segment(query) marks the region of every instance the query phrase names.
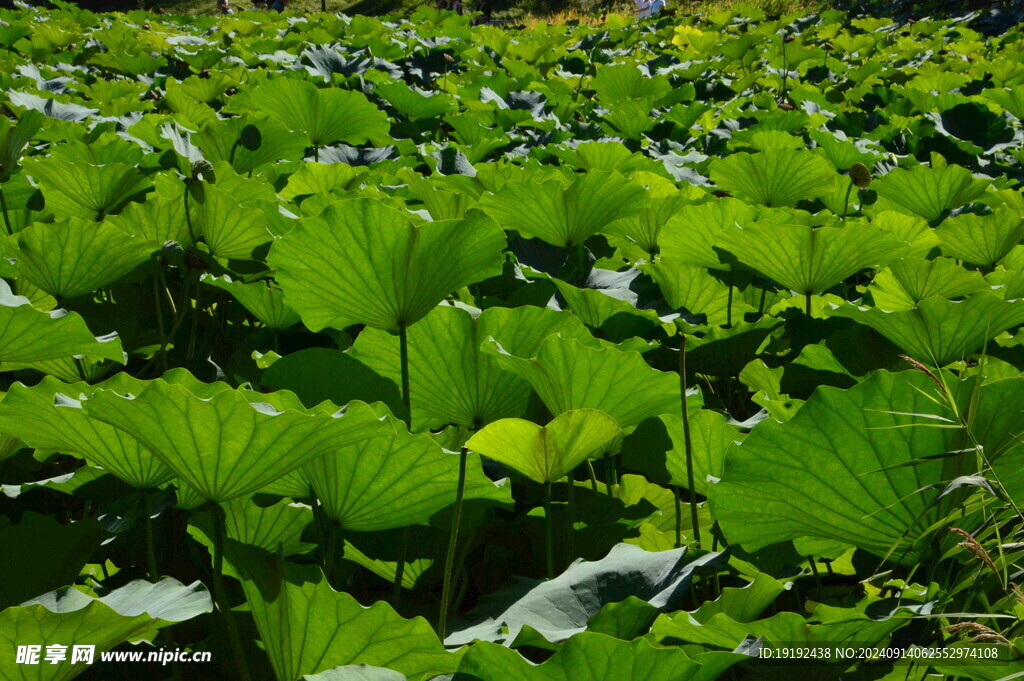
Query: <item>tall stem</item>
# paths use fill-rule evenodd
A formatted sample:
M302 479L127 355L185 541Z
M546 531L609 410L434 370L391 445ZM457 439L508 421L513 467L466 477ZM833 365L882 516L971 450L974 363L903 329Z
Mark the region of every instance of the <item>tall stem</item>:
M733 280L734 274L732 269L730 269L728 279L727 312L726 310L727 322L727 327L732 328L732 319L733 299L734 291Z
M161 359L162 370L166 373L167 369L166 352L167 340L162 309L162 304L158 276L154 276L153 285L154 301L157 319L157 328L160 341L160 347L159 352Z
M324 548L323 567L328 584L333 585L333 578L334 564L337 548L339 528L335 521L328 520L326 527L326 543Z
M692 443L687 403L686 368L686 335L681 333L679 360L679 367L681 398L681 407L684 438L685 456L687 467L687 479L692 526L694 539L698 547L700 546L700 532L697 505L695 499L695 488L692 452Z
M553 544L553 521L551 515L551 482L545 482L544 487L545 534L545 555L546 575L548 579L552 579L554 575Z
M4 224L7 236L13 234L13 229L10 221L5 197L2 188L0 188L0 210L3 214Z
M409 530L408 527L403 527L400 532L399 551L392 593L392 605L396 610L401 599L401 594L407 550Z
M570 562L575 558L574 539L575 499L574 486L574 477L571 471L567 477L568 488L567 489L567 554Z
M452 573L458 536L464 493L466 474L468 450L464 445L460 452L459 470L455 505L450 530L450 534L445 561L442 594L438 624L438 631L439 639L443 643L446 636L447 617L450 606L452 582Z
M239 630L227 595L222 573L224 548L226 536L224 517L224 510L218 505L214 505L213 510L215 526L213 542L214 546L214 557L213 574L214 596L228 632L230 643L237 667L238 677L241 681L251 681L250 675Z
M140 499L143 509L145 537L146 542L145 547L146 553L147 569L151 582L156 583L159 579L159 572L155 555L153 530L148 493L146 489L139 489Z
M677 486L672 486L675 508L675 548L682 548L682 521L681 517L682 513L681 506L681 498L682 490Z
M812 296L811 292L807 292L805 295L805 313L809 318L812 314L812 300L811 296Z
M410 395L410 385L408 355L408 346L407 327L404 322L399 322L399 329L400 353L400 366L402 389L402 399L409 418L410 430L412 422Z
M591 484L594 496L598 494L598 483L595 470L592 461L588 459L586 463Z

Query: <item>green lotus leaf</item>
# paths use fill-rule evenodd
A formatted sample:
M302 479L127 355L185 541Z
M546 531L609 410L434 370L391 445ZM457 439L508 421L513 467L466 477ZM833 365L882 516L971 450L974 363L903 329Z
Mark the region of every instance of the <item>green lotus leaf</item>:
M635 214L621 218L607 225L603 231L608 234L617 234L628 238L640 248L653 256L660 252L659 239L662 230L672 218L686 208L690 202L689 198L679 195L675 195L652 199L648 207Z
M846 317L875 329L914 358L933 366L940 367L980 350L986 342L1006 330L1024 322L1024 300L1005 301L988 292L980 292L958 302L938 297L927 298L920 301L915 309L889 312L876 308L870 309L847 304L833 307L829 312L830 316Z
M1024 239L1024 219L1011 210L1001 209L984 216L971 213L966 213L945 219L936 231L941 243L941 248L944 255L977 265L990 266L1002 259L1010 250Z
M303 676L301 681L408 681L406 676L393 670L365 665L344 665L316 674Z
M322 164L318 163L304 163L301 168L289 177L286 185L279 193L282 198L290 201L298 197L327 193L334 189L344 189L349 188L355 179L361 176L365 169L356 168L343 163Z
M756 153L739 152L713 161L711 165L711 178L719 188L752 203L771 207L796 205L799 201L815 198L831 191L836 170L827 160L809 151L802 150L773 150Z
M74 646L94 646L94 661L98 663L101 654L123 643L151 640L161 628L190 619L212 610L211 598L199 582L186 586L170 577L154 584L135 580L99 598L91 597L73 588L54 592L18 606L0 612L0 640L6 641L0 654L0 663L10 681L67 681L81 674L90 666L81 660L72 664ZM32 640L37 645L59 644L67 646L66 659L55 664L44 661L45 647L40 653L40 664L16 664L17 647Z
M379 424L376 432L366 432L361 440L335 448L332 452L311 461L300 469L321 504L325 515L343 529L357 531L376 531L425 523L437 512L455 503L459 471L459 456L442 448L429 434L410 434L399 420ZM505 484L496 485L484 475L477 457L467 459L465 499L489 499L503 504L511 501L509 486Z
M215 383L221 390L209 397L200 397L183 386L155 379L135 396L123 396L111 391L96 392L81 403L87 416L106 422L128 433L151 451L169 468L209 501L222 502L250 494L323 454L378 432L379 418L367 404L356 402L333 414L326 409L309 412L302 411L299 403L279 409L265 403L253 403L239 391Z
M23 364L64 358L75 355L82 355L97 359L108 359L120 364L124 362L124 355L119 338L114 334L103 337L94 337L88 329L82 317L76 313L58 309L48 312L36 310L27 298L13 294L7 281L0 280L0 363Z
M862 227L823 227L815 228L805 225L764 225L756 223L748 226L727 229L720 235L718 244L731 253L741 262L800 294L820 294L862 269L886 264L905 255L909 248L889 233L882 230Z
M621 429L614 419L596 409L580 409L562 412L544 427L523 419L502 419L486 426L471 437L465 446L489 458L500 462L539 483L555 482L565 476L590 457L603 453L621 434Z
M549 580L517 579L514 584L486 597L466 616L453 623L453 631L444 641L449 647L479 641L490 641L517 647L519 635L528 627L546 642L557 643L587 629L587 621L598 615L605 605L633 598L655 609L670 609L690 587L694 573L700 568L716 561L721 554L706 554L695 557L685 548L652 553L630 544L616 544L601 560L576 562L558 576Z
M670 483L685 488L689 488L682 418L676 416L663 415L641 424L623 445L623 452L632 467L643 472L654 480L661 478ZM718 413L703 409L689 415L691 443L691 454L694 466L694 491L706 495L712 482L721 478L726 452L733 442L741 440L743 436Z
M6 558L0 565L0 609L16 605L54 589L74 583L82 567L99 547L105 536L97 521L90 519L62 524L52 517L29 512L23 515L20 522L0 528L0 546Z
M93 387L85 383L66 384L52 377L44 377L41 382L31 387L15 382L0 401L0 431L16 436L33 448L50 449L77 455L94 465L100 466L128 484L139 489L155 488L171 480L175 474L134 438L114 427L85 415L81 409L73 408L81 397L97 390L116 390L122 392L140 389L146 383L122 373Z
M191 140L202 150L204 158L212 163L222 161L229 163L238 174L245 174L268 163L301 160L309 143L309 138L302 132L293 132L273 118L244 115L209 124L198 134L191 136Z
M437 564L444 551L446 533L426 526L407 526L400 529L369 533L345 533L350 538L343 538L342 559L359 565L393 584L396 579L400 558L402 566L402 588L412 590L423 586L420 579L429 572L437 574L430 569ZM405 553L401 550L404 541Z
M377 86L376 92L401 114L411 120L440 117L456 108L441 92L430 95L421 92L410 87L400 80L392 83L385 83Z
M265 216L258 208L240 203L241 199L237 192L232 191L222 183L217 185L201 185L201 195L190 206L196 239L202 236L212 254L220 258L251 259L253 250L271 241L272 235L267 227ZM200 185L193 185L192 191Z
M639 268L654 280L661 290L667 304L675 310L686 310L692 315L706 315L706 324L716 326L743 319L743 314L757 311L745 302L740 295L730 292L729 288L710 275L704 267L666 258L662 258L650 265L643 265Z
M660 252L663 258L709 269L722 270L732 269L733 263L722 262L719 252L714 249L721 232L727 228L746 225L756 219L768 219L758 208L733 198L726 198L706 203L684 207L664 224L659 236Z
M894 262L877 273L869 289L876 307L887 311L910 310L926 298L935 296L950 299L968 295L989 289L989 285L979 272L964 269L946 257L933 260L921 260L912 257Z
M890 232L900 241L911 245L907 258L922 258L928 255L932 249L940 245L940 241L935 230L922 218L890 210L886 210L875 215L871 222L872 226L880 228Z
M719 597L712 601L704 601L697 609L688 613L691 619L703 625L717 615L725 615L735 622L755 622L777 597L787 590L789 586L765 573L758 573L751 582L742 587L724 587ZM664 620L675 621L686 620L681 613L666 616Z
M65 221L47 224L37 223L20 232L18 236L20 250L18 263L20 275L51 295L68 298L84 295L114 282L148 260L155 249L155 245L140 238L129 236L116 227L105 222L97 223L74 218Z
M393 669L416 681L423 681L435 675L454 672L462 654L447 653L424 618L404 619L383 600L365 608L350 594L333 590L317 567L277 562L269 555L254 547L229 543L227 559L240 577L250 609L277 681L296 681L304 675L325 671L342 665L365 664Z
M289 304L311 330L318 331L327 327L342 328L357 323L388 330L414 324L453 290L500 273L501 254L506 238L491 218L475 211L465 219L421 224L379 200L357 199L329 205L319 217L306 220L274 244L269 258Z
M624 428L635 425L649 417L679 412L681 405L678 375L658 371L647 365L640 353L633 351L624 352L612 346L591 347L576 340L555 335L546 338L533 357L525 358L513 355L492 339L483 344L483 350L496 356L501 367L518 375L528 382L552 414L557 415L571 410L594 409L604 412ZM688 407L701 404L699 392L687 392Z
M6 180L17 168L23 152L44 123L46 117L41 112L29 110L25 112L16 123L12 123L10 119L4 116L0 123L0 181Z
M286 78L279 78L260 85L251 93L250 102L253 107L277 119L291 130L306 132L313 147L321 147L339 142L351 144L362 144L384 138L387 134L390 126L386 115L380 111L360 92L335 88L318 88L310 82Z
M495 218L505 230L515 230L524 236L539 238L554 246L564 247L577 245L615 221L640 212L645 207L646 199L644 189L634 182L627 180L616 171L593 171L576 177L568 187L558 180L510 182L492 195L485 195L480 202L480 208Z
M45 197L47 209L62 216L96 220L117 212L128 202L141 197L151 186L150 179L131 163L110 162L99 165L88 162L55 157L47 158L32 157L24 162L25 169L37 182Z
M981 197L986 192L989 182L975 177L965 168L954 165L937 168L917 166L909 170L897 168L872 184L872 188L884 202L884 208L902 213L919 216L930 222L938 220L949 210L963 206Z
M579 318L586 326L597 331L605 340L618 341L620 345L643 340L639 337L661 323L661 319L655 310L637 308L638 296L628 288L580 288L556 278L550 278L574 316Z
M530 384L515 374L502 370L494 356L481 351L481 344L490 337L496 337L507 350L519 356L530 356L536 353L544 339L555 333L584 340L591 336L573 315L537 307L491 308L475 317L460 308L440 304L409 330L410 395L414 431L433 430L451 423L474 428L501 418L522 416L526 410L530 394ZM357 338L351 355L398 386L401 382L398 338L381 331L367 328Z
M946 478L943 459L921 460L917 466L900 466L930 454L940 455L953 449L955 430L927 427L936 420L927 418L939 409L934 400L935 383L922 372L887 373L881 370L847 391L821 386L786 424L769 419L760 422L740 444L733 445L727 453L721 482L710 488L711 509L729 540L751 550L800 537L820 537L842 542L907 565L919 563L931 548L930 526L944 515L945 504L917 491Z
M228 292L263 324L269 328L278 331L286 329L300 322L299 315L284 303L282 292L263 281L248 283L232 280L228 274L217 277L207 274L202 274L201 281Z
M145 202L128 204L121 212L106 219L104 223L113 225L130 235L140 237L158 248L164 245L167 241L174 241L187 248L192 245L188 232L183 202L180 197L170 197L158 196L149 198Z
M608 681L612 679L630 679L634 681L692 681L716 678L725 669L718 669L714 675L704 675L701 664L690 657L680 648L656 647L644 639L628 642L595 633L581 633L570 638L560 650L542 664L536 665L528 661L517 652L495 643L483 642L471 646L459 666L459 673L470 675L482 681ZM734 662L744 658L736 655Z
M670 81L664 76L646 77L637 67L627 64L608 65L602 64L597 67L597 73L591 81L591 86L597 93L599 100L605 105L639 99L655 101L669 94L673 90Z

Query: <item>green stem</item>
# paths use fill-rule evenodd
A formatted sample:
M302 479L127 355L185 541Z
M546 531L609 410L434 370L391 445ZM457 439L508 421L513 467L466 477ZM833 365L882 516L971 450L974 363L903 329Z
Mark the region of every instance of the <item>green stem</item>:
M196 248L196 239L189 207L189 188L187 184L183 196L185 218L190 240L190 247Z
M567 514L568 518L567 527L567 550L568 560L571 561L575 558L574 539L575 498L574 488L575 484L572 472L571 471L567 477L568 486L567 491Z
M159 353L161 360L162 370L166 373L168 369L166 358L166 353L167 339L162 309L162 304L159 283L159 277L154 276L153 283L154 301L157 319L157 328L160 341L160 348Z
M333 586L333 574L335 558L337 551L337 547L339 528L336 522L327 519L326 530L326 541L324 549L323 564L324 573L328 583Z
M808 291L805 295L805 311L806 315L810 317L812 314L812 297L811 299L812 294Z
M813 556L808 557L808 562L810 566L811 570L816 586L819 591L822 589L822 585L818 569L815 562Z
M547 481L544 485L544 497L545 525L545 557L546 575L548 579L553 579L554 575L553 544L553 521L551 515L551 483Z
M730 269L728 277L727 314L727 327L731 329L732 323L733 295L734 295L733 276L733 271Z
M402 399L408 415L410 428L412 423L410 392L410 384L408 354L408 346L407 327L404 322L399 322L399 329L400 353L400 366L402 389Z
M450 606L452 583L452 573L458 536L464 494L468 451L464 445L460 452L459 471L455 505L450 530L450 534L445 561L442 594L438 624L438 631L439 639L443 643L446 636L447 617Z
M679 358L679 369L681 396L681 407L684 438L685 456L687 468L687 479L693 536L698 548L700 546L700 533L698 513L695 497L695 486L693 468L692 443L686 395L687 391L686 380L686 334L681 334Z
M598 494L598 483L596 473L592 461L588 459L586 463L591 484L593 493L596 495Z
M4 224L7 236L13 234L13 229L10 221L5 197L2 188L0 188L0 210L3 214Z
M675 548L682 548L682 522L681 517L682 513L681 506L681 497L682 491L679 486L673 486L673 492L675 507L675 512L676 516L675 521Z
M396 610L401 600L402 580L403 582L405 564L407 552L409 531L408 527L403 527L400 532L399 549L395 576L392 593L392 605Z
M842 218L845 219L847 215L849 206L849 200L854 184L851 177L850 182L847 190L844 201L844 208Z
M213 540L214 546L213 584L214 588L214 596L228 632L229 640L235 660L240 681L251 681L251 679L239 630L227 595L222 573L224 548L226 536L224 516L224 510L218 505L214 504L213 510L215 527Z
M152 519L150 510L149 497L146 489L140 489L139 492L144 516L145 544L147 568L151 582L157 583L160 577L154 549L154 539Z

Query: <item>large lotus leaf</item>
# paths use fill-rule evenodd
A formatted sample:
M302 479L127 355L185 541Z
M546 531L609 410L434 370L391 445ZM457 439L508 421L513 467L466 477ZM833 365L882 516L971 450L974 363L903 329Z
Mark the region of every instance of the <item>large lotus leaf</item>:
M111 162L99 165L62 158L34 158L25 160L26 171L36 180L44 195L47 209L63 216L97 220L116 212L132 199L140 197L150 186L150 181L134 164Z
M752 203L771 207L793 205L803 200L816 198L830 191L836 171L828 161L812 152L801 149L797 150L770 150L752 154L744 152L736 153L713 161L711 165L711 178L719 188Z
M302 534L314 520L312 507L283 500L268 506L259 506L250 498L237 498L221 505L225 515L225 532L227 538L245 544L258 547L273 554L288 556L309 552L315 545L302 541ZM200 512L191 514L189 534L213 552L214 519L211 513Z
M664 224L659 235L660 253L664 258L710 269L731 269L732 264L722 262L718 251L714 248L721 232L736 225L744 226L756 219L768 217L760 215L763 210L733 198L725 198L706 203L684 207Z
M931 222L939 219L949 210L963 206L979 198L986 192L989 181L975 178L970 171L960 166L950 165L939 168L916 166L910 170L896 168L870 186L885 203L880 203L884 208L911 215L919 216Z
M228 292L263 324L274 330L284 330L300 322L299 315L284 303L282 292L263 281L248 283L232 280L229 274L217 277L205 273L200 280Z
M497 644L484 641L469 648L458 670L482 681L608 681L620 679L637 681L711 681L725 669L717 669L711 674L702 674L702 666L679 648L656 647L644 639L626 642L601 634L584 632L569 638L560 650L542 664L536 665L528 661L517 652ZM736 654L735 661L743 658Z
M705 623L715 616L721 614L727 616L735 622L752 622L758 619L764 611L776 598L790 587L767 574L758 572L750 583L742 587L725 587L721 589L721 595L715 600L705 601L695 610L688 613L692 619L700 623ZM665 619L677 620L682 619L682 613L670 615Z
M428 434L410 434L400 422L380 424L378 432L391 431L375 437L368 433L364 439L341 447L306 464L301 471L323 507L326 516L346 530L375 531L426 523L434 514L455 503L459 471L459 455L444 449ZM469 457L467 461L465 499L487 499L506 503L511 501L509 484L496 485L483 474L478 457Z
M407 677L399 672L384 668L366 665L344 665L316 674L303 676L301 681L407 681Z
M211 162L224 161L230 163L237 173L247 173L265 164L286 161L302 160L310 139L302 132L292 132L275 119L264 117L239 116L224 121L217 121L208 125L198 134L191 136L191 141L201 149L206 160Z
M733 254L739 261L800 294L820 294L863 268L883 265L902 257L907 253L908 247L886 231L862 226L813 228L807 225L776 225L755 223L744 227L736 227L723 231L719 238L718 245Z
M931 427L936 419L923 416L937 413L932 378L920 372L888 373L880 370L848 391L821 386L789 421L762 420L741 443L733 445L727 453L722 481L710 488L711 510L729 540L750 550L801 537L820 537L846 543L904 564L916 564L927 553L932 537L925 531L942 516L945 506L918 490L945 479L942 460L921 458L948 452L956 431ZM900 466L912 460L919 460L918 465Z
M125 642L151 640L160 628L212 611L212 603L209 595L199 582L186 586L169 577L155 584L136 580L99 598L93 598L73 588L48 594L32 601L0 612L0 639L5 641L0 652L0 666L4 671L5 679L12 681L66 681L80 675L89 665L84 662L71 662L74 646L95 646L95 662L99 661L101 654ZM54 664L44 661L45 647L40 655L40 664L16 664L17 647L23 645L54 645L68 646L66 660Z
M563 247L581 244L589 237L615 221L640 212L645 207L646 199L643 187L614 171L593 171L576 177L568 187L558 180L510 182L494 194L484 195L479 207L490 214L507 230L515 230L524 236L539 238L555 246Z
M332 190L349 188L355 179L360 177L365 169L356 168L343 163L304 163L301 168L289 177L286 186L278 194L283 198L290 201L296 198L321 193L326 194Z
M10 524L0 529L0 549L6 558L0 563L0 609L18 604L57 588L73 583L90 556L99 548L104 536L99 524L93 519L86 519L64 525L51 517L26 512L18 524Z
M197 185L202 187L201 194L190 206L196 239L202 236L212 254L220 258L250 259L254 249L271 241L272 235L267 228L265 216L257 207L241 204L237 193L218 185Z
M135 396L121 396L112 391L97 392L81 403L86 414L125 431L150 450L176 474L210 501L221 502L250 494L323 454L378 432L379 418L367 404L355 402L333 414L326 409L310 412L300 411L294 407L279 410L266 403L252 403L240 391L226 389L204 399L182 386L156 379Z
M666 76L645 77L639 68L628 64L602 65L597 66L597 73L591 81L591 86L597 93L599 100L605 105L637 99L657 100L669 94L673 87Z
M650 276L659 286L667 304L675 310L685 310L691 315L705 315L707 324L715 326L724 325L731 321L742 320L744 313L757 311L745 302L738 293L730 292L729 288L710 275L704 267L666 258L662 258L652 264L641 266L642 271Z
M1024 429L1024 412L1020 407L1024 398L1024 383L1015 370L1012 377L987 383L981 389L980 396L969 415L972 431L976 436L986 461L991 463L994 478L1019 508L1024 501L1024 450L1020 436Z
M253 107L275 118L292 130L305 132L313 146L320 147L340 142L351 144L362 144L384 138L390 128L387 116L376 108L361 92L336 88L318 88L310 82L286 78L279 78L260 85L251 93L250 102Z
M494 356L481 351L481 343L494 336L506 350L518 356L531 356L536 353L544 339L555 333L584 340L590 335L574 316L538 307L491 308L474 317L461 308L439 305L409 330L410 396L414 430L436 429L451 423L474 428L501 418L522 416L526 410L530 394L530 386L516 374L502 370ZM401 382L398 338L382 331L366 328L357 339L351 355L382 376L388 377L397 385Z
M677 375L658 371L649 366L638 352L619 350L612 346L591 347L576 340L555 335L547 337L533 357L524 358L514 355L492 339L483 345L484 351L496 355L500 366L524 378L533 388L551 413L557 415L574 409L596 409L610 415L623 429L635 425L648 417L680 412L680 381ZM687 393L688 409L699 408L700 395L696 391Z
M462 655L446 652L429 624L421 617L408 620L401 617L383 600L365 608L350 594L333 590L317 567L275 562L272 557L257 549L229 542L227 558L240 578L264 648L278 681L296 681L306 674L312 674L343 665L365 664L393 669L417 681L441 674L454 672Z
M600 454L621 434L620 426L608 415L593 409L581 409L562 412L544 427L523 419L504 419L491 423L473 435L465 445L469 448L504 464L537 482L547 483L559 480L593 455Z
M951 299L987 290L990 286L979 272L962 268L949 259L940 257L933 260L910 258L897 261L877 273L869 289L876 307L887 311L909 310L926 298L935 296Z
M9 285L5 280L0 280L0 363L21 364L58 359L79 355L97 359L108 359L118 363L124 363L124 355L119 338L114 334L97 338L92 335L81 316L61 309L45 312L34 309L31 303L27 298L13 294Z
M515 579L511 585L482 599L474 610L452 625L452 633L444 640L447 646L461 645L480 640L511 645L527 625L550 642L563 641L587 629L587 621L596 615L606 604L620 602L632 596L660 609L671 610L678 605L689 588L694 571L718 558L719 554L707 554L694 559L685 548L659 552L649 552L629 544L618 544L598 561L577 561L556 578L549 580Z
M849 318L873 328L917 360L939 367L967 356L983 347L985 342L995 337L1003 331L1024 322L1024 300L1005 301L988 292L980 292L957 303L937 296L921 300L915 309L890 312L879 309L845 305L833 307L828 315Z
M184 204L180 197L154 196L142 203L131 203L116 215L108 217L106 223L114 225L126 233L144 239L157 248L169 241L174 241L187 248L191 246L185 215Z
M440 576L439 571L430 569L442 560L447 541L447 532L432 526L419 525L390 530L365 533L344 533L342 558L365 568L392 584L396 581L398 565L402 564L402 587L411 590L423 585L420 580L429 572L426 582L436 582ZM464 535L465 523L460 531ZM443 515L438 518L443 525Z
M617 220L607 225L604 233L623 235L649 254L655 255L660 251L659 238L662 230L670 220L688 205L690 201L687 197L680 195L673 195L665 197L651 199L649 205L638 213Z
M376 92L402 115L412 120L423 118L437 118L451 111L456 108L446 97L443 93L428 94L412 88L402 81L396 81L378 85Z
M0 181L7 179L17 168L24 150L42 126L46 116L40 112L36 111L25 111L16 124L6 117L0 120Z
M17 234L20 248L18 262L20 275L46 292L58 297L76 297L89 293L112 283L149 259L155 249L154 244L126 234L116 227L105 222L97 223L74 218L62 222L46 224L36 223Z
M656 310L637 308L639 296L629 288L623 287L593 288L579 288L557 278L550 278L574 316L607 340L620 343L620 348L625 343L645 343L640 336L662 323ZM637 347L642 353L646 348Z
M453 290L500 273L501 255L506 238L494 221L479 212L473 212L464 220L420 223L380 201L357 199L329 205L318 217L305 221L276 242L268 258L284 291L286 302L300 314L310 330L319 331L326 327L341 328L357 323L388 330L415 323Z
M133 487L144 489L156 487L171 480L174 474L133 437L105 423L88 417L79 409L71 407L79 397L102 389L124 392L141 388L145 383L122 373L94 387L84 383L67 384L49 376L30 388L15 382L0 401L0 432L18 437L31 447L71 453L105 469Z
M686 460L685 439L681 417L674 415L662 415L639 426L623 444L623 453L632 468L643 472L652 479L662 479L682 487L689 487ZM743 435L720 414L706 409L689 415L691 443L691 455L694 466L694 491L706 495L712 483L721 478L726 452L732 443L742 439Z
M1001 259L1024 238L1024 219L1015 212L1007 209L1001 209L985 216L967 213L945 219L936 231L941 242L941 248L944 255L977 265L991 266Z

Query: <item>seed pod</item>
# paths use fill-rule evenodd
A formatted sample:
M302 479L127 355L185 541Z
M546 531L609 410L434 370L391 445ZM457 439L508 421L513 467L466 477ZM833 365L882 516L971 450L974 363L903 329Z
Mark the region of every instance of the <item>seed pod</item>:
M849 175L855 186L859 188L864 188L868 187L871 181L871 175L869 170L864 164L857 162L852 165L849 171Z
M193 163L191 167L191 181L197 181L201 180L210 183L215 183L216 180L213 166L208 161L200 160Z

